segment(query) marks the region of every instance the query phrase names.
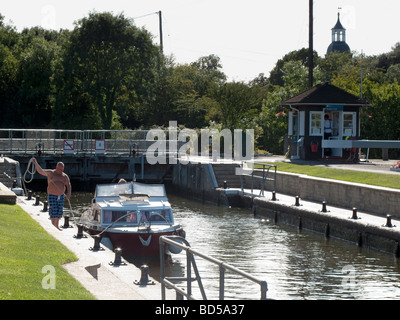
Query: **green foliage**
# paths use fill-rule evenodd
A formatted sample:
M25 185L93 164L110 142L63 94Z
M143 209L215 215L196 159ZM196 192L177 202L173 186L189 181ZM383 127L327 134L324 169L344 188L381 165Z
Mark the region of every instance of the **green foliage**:
M276 87L267 97L264 101L262 107L258 122L263 131L260 144L263 148L274 154L282 154L283 150L283 145L285 134L287 133L288 119L287 114L281 106L280 107L281 102L289 98L297 93L297 89L292 89L285 87Z
M114 111L123 109L123 113L130 113L130 109L136 107L145 100L154 80L154 71L157 53L157 49L152 43L150 34L146 31L135 27L131 22L122 15L114 16L109 13L90 13L88 17L78 21L75 28L72 32L69 43L66 49L63 61L63 74L65 91L67 96L62 97L58 110L62 114L68 113L75 117L79 115L87 120L93 115L91 124L95 126L100 125L104 129L109 129L116 125ZM64 117L59 118L56 113L55 121L64 119ZM65 103L71 101L66 109Z
M251 123L251 119L256 116L256 107L257 101L250 88L245 84L241 82L232 82L230 83L226 83L216 88L212 94L214 98L218 103L218 111L220 114L223 127L232 130L240 128L249 128L248 124Z
M173 57L164 56L152 40L152 36L144 29L137 28L130 19L121 14L90 12L88 16L76 22L73 30L51 31L36 27L19 32L4 22L4 17L0 15L0 110L2 114L1 127L30 128L102 129L147 128L158 126L168 126L169 121L176 120L181 127L201 128L213 125L231 129L256 129L256 147L276 153L283 153L283 138L287 133L287 117L280 105L282 101L303 91L308 88L308 49L304 48L290 52L279 59L267 78L263 73L248 83L240 82L227 82L219 56L212 54L202 57L192 63L176 64ZM400 72L400 42L388 53L367 57L354 53L332 53L320 58L314 51L314 83L329 82L355 95L360 95L362 86L364 96L372 105L364 110L361 121L362 137L372 139L397 139L400 121L398 117Z

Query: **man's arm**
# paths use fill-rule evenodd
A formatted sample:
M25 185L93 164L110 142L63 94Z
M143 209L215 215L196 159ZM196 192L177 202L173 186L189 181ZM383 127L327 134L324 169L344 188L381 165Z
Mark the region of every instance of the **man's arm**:
M43 170L39 164L38 163L36 159L37 158L32 158L32 162L33 162L38 173L44 176L45 176L49 175L46 173L50 170Z
M68 176L68 175L65 174L66 178L66 184L65 184L67 188L67 190L66 199L69 200L71 196L71 190L72 192L70 180Z

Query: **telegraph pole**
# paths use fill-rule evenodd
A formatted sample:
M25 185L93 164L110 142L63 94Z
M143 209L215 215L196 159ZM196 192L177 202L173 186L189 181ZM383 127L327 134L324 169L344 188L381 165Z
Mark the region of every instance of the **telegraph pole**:
M160 44L160 49L162 54L163 52L163 39L162 22L162 14L161 9L160 11L151 13L149 14L143 15L132 19L135 20L141 18L146 17L150 15L158 14L159 18L159 26Z
M314 65L313 60L313 0L309 0L309 60L309 88L313 87L313 69Z
M160 42L160 48L162 54L163 52L163 40L162 23L162 14L161 9L158 13L159 17L159 26Z

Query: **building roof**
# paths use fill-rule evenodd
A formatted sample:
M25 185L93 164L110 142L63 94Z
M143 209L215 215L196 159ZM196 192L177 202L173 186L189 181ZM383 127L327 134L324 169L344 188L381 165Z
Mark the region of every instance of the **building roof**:
M323 83L315 86L287 100L282 102L281 105L291 106L302 105L306 106L309 105L336 105L359 106L363 106L368 105L367 101L359 98L356 96L328 83Z
M327 50L327 54L334 52L341 52L339 53L349 52L351 51L350 48L346 42L342 41L335 41L330 44Z
M346 30L342 25L340 21L340 13L338 13L338 19L336 24L332 29L332 42L329 46L327 50L327 54L329 54L333 52L338 52L342 53L345 52L349 52L351 51L349 46L348 45L345 41L345 36Z
M338 13L338 19L336 25L331 29L334 30L338 30L343 29L341 30L346 30L342 25L340 21L340 13Z

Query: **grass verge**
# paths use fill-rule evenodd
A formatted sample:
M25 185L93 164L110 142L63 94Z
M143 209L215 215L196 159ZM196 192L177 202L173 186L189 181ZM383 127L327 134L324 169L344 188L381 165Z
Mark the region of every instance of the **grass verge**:
M302 165L283 162L275 162L269 164L276 165L278 171L295 173L318 177L322 178L338 180L384 187L400 189L400 176L396 175L376 173L361 171L338 169L319 167L321 166Z
M22 209L16 205L6 205L0 204L0 300L86 300L94 298L85 288L62 267L63 264L77 260L76 256L57 240L50 235ZM46 266L54 266L55 274L54 283L50 278L51 272L42 269ZM56 289L45 289L42 287L49 287L53 282Z

